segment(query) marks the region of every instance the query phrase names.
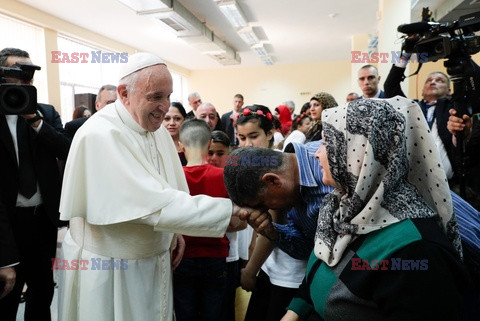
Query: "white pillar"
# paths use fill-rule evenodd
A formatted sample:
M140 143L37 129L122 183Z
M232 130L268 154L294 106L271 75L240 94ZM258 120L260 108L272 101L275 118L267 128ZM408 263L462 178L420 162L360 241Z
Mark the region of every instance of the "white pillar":
M392 60L393 52L395 53L401 51L401 40L399 39L403 34L397 32L397 27L401 24L410 23L411 19L411 1L399 0L379 0L378 25L378 52L388 54L388 61L381 60L377 66L382 79L381 78L380 86L382 89L385 80L391 68L393 62ZM402 88L407 97L409 96L408 87L408 78L402 82ZM406 75L410 74L409 68L407 68Z

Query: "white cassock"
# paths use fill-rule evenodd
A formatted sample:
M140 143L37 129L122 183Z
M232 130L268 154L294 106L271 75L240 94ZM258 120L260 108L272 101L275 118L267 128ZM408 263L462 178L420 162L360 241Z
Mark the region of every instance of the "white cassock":
M170 252L173 233L195 236L216 237L223 236L229 223L232 211L231 200L202 196L190 196L178 155L169 133L162 127L154 133L146 132L132 117L119 100L96 113L80 128L74 138L66 165L60 206L61 220L70 220L70 227L62 246L63 259L72 265L73 260L87 260L75 270L61 270L61 286L59 296L59 321L91 321L174 320ZM112 259L116 266L109 264Z

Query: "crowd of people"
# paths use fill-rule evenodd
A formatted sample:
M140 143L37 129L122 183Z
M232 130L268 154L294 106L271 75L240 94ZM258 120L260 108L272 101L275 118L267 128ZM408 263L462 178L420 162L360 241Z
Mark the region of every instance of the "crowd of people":
M235 303L237 287L252 291L244 321L343 320L476 320L480 314L480 176L480 125L477 116L457 116L447 75L434 71L426 78L421 101L408 100L400 89L406 62L395 63L380 90L381 77L373 64L358 69L357 81L362 94L348 93L343 104L327 91L319 91L296 113L295 102L287 100L272 108L246 100L242 94L233 95L232 110L220 116L216 107L195 92L188 96L189 113L181 102L170 102L173 85L171 74L162 59L150 53L136 53L122 66L118 84L101 86L93 109L76 107L73 120L64 125L52 105L38 104L36 113L24 115L0 115L0 162L4 177L0 185L0 319L14 321L25 284L25 320L50 320L50 306L54 291L53 269L59 272L58 320L209 320L236 321ZM32 63L26 51L7 47L0 52L0 66L10 67L20 63ZM68 231L63 241L61 257L56 258L57 226L68 223ZM9 79L9 83L32 84L33 79ZM458 140L465 152L460 164Z

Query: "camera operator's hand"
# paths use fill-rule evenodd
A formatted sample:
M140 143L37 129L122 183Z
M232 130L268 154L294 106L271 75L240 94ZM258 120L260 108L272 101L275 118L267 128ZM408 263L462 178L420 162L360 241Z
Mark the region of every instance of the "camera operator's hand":
M41 115L38 112L33 114L20 115L25 119L26 119L29 124L34 128L38 128L40 125L42 121L42 119Z
M450 115L449 119L447 123L447 128L452 135L456 135L458 132L466 130L465 131L465 136L469 135L472 124L471 120L469 116L465 114L460 118L456 116L457 112L457 111L453 108L449 110Z

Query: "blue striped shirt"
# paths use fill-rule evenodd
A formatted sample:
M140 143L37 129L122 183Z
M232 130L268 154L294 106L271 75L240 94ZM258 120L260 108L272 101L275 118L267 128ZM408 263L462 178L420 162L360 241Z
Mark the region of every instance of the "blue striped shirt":
M321 145L321 141L315 141L306 144L292 143L294 147L298 165L300 179L300 193L303 200L303 203L294 207L287 212L287 224L283 225L275 223L274 224L278 231L278 238L276 242L277 246L292 257L296 259L308 259L313 249L319 211L324 196L333 190L332 187L324 185L322 181L322 176L320 162L313 156Z
M463 248L464 256L468 256L471 261L473 261L476 267L480 269L480 213L467 202L458 195L451 191L453 207L459 227L460 236L463 244Z

